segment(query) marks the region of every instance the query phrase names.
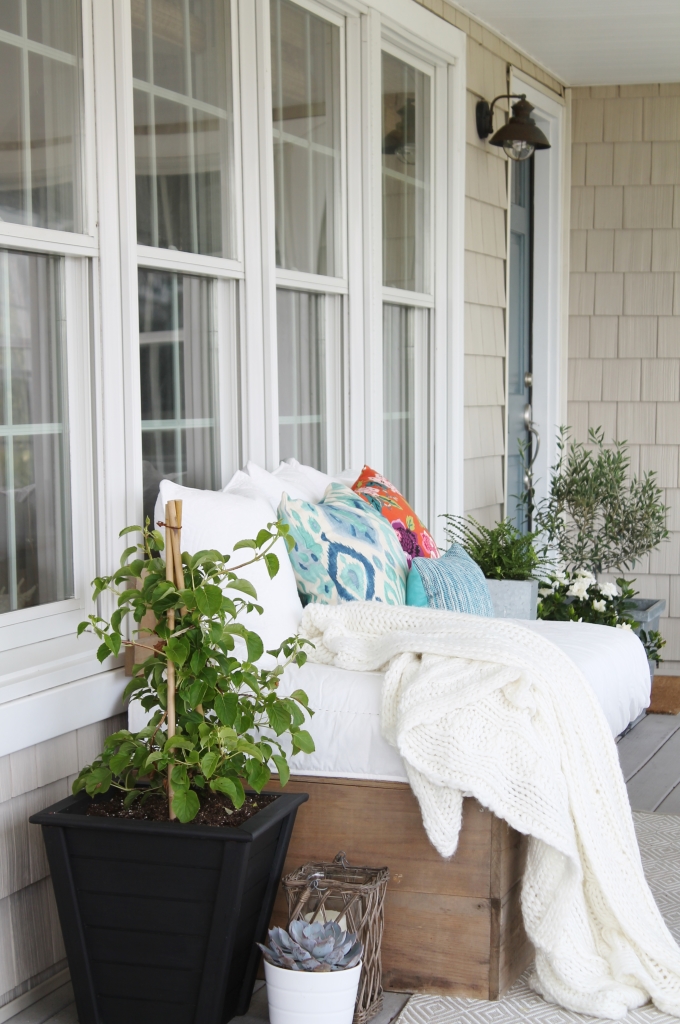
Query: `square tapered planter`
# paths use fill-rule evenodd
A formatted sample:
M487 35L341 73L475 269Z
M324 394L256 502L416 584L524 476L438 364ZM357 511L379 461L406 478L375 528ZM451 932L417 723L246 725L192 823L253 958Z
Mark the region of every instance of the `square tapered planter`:
M283 794L237 828L87 816L90 798L82 792L33 815L29 821L42 826L67 954L80 1024L222 1024L247 1012L260 956L256 943L264 940L298 807L308 799L305 793Z
M494 609L495 617L522 619L536 619L537 615L538 585L538 580L519 581L513 580L497 580L487 579L486 582Z

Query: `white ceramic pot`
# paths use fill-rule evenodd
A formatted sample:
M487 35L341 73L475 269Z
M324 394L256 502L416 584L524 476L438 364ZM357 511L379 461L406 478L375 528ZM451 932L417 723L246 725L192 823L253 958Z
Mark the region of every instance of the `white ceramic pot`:
M355 1005L361 970L361 963L347 970L319 973L288 970L274 966L264 961L270 1024L352 1024Z

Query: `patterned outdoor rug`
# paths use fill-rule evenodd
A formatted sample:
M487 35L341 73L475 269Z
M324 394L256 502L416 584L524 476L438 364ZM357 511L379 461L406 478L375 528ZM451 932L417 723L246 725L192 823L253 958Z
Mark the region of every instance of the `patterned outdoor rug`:
M590 1021L594 1019L548 1004L530 990L523 975L500 1001L487 1001L419 995L413 996L394 1024L523 1024L528 1021L537 1024L566 1024ZM676 939L680 942L680 816L635 812L634 819L646 875L658 905L668 926ZM630 1012L625 1019L626 1024L677 1024L677 1019L659 1011L650 1005Z

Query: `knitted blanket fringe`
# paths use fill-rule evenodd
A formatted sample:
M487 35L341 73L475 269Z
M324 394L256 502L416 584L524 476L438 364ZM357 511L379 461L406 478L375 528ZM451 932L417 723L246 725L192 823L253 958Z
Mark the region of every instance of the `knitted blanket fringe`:
M356 671L385 670L381 729L403 758L431 842L443 857L450 858L457 848L464 796L472 796L531 840L521 894L525 929L537 952L531 986L547 1000L574 1011L613 1020L651 1000L662 1011L680 1018L680 951L664 923L644 876L627 795L612 735L590 686L571 660L552 643L514 622L406 606L393 607L373 602L355 602L334 606L311 604L304 611L300 632L316 645L309 659Z

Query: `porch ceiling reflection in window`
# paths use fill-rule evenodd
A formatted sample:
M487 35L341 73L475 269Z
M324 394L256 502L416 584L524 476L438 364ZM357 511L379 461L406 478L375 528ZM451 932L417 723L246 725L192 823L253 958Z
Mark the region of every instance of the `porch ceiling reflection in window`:
M214 408L214 356L211 281L205 278L139 269L139 306L143 468L144 478L144 515L152 518L160 480L166 478L187 486L209 489L216 487L217 462Z
M326 296L281 288L277 292L279 431L280 458L294 457L304 463L326 472L327 464L325 333L324 329Z
M3 0L0 4L0 154L0 220L57 230L80 231L82 222L80 135L82 77L81 42L81 12L79 0Z
M339 30L337 26L286 0L271 0L272 102L276 215L276 263L280 268L330 276L342 276L338 231L340 175L340 126L339 97L340 89Z
M73 583L68 468L68 447L66 438L63 328L59 258L0 251L0 613L61 600L73 596Z
M233 139L230 16L230 0L131 0L132 28L137 212L137 239L139 244L221 257L234 257L233 198L231 181Z
M430 77L389 52L382 53L383 143L382 169L383 187L383 282L384 286L420 292L429 291L428 238L430 195Z

